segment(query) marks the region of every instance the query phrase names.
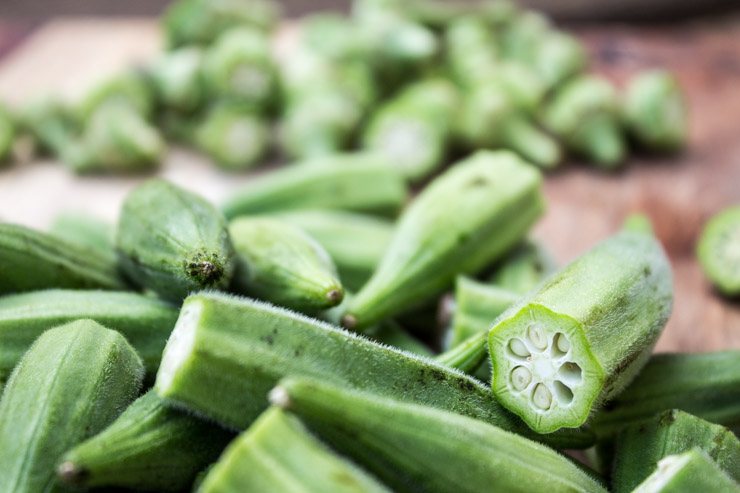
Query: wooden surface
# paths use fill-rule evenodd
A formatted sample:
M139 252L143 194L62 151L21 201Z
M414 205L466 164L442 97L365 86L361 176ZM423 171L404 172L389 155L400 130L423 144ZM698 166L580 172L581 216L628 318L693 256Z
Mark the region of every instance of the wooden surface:
M621 83L637 69L664 65L677 73L687 92L692 115L691 143L685 155L673 158L634 157L623 172L611 175L600 174L581 164L572 163L546 181L549 210L536 229L536 234L550 245L559 261L566 262L618 229L623 218L632 211L647 212L671 257L675 272L676 302L672 317L657 349L664 351L694 351L740 348L740 304L723 301L709 288L694 259L694 245L703 222L721 207L740 202L740 31L738 22L668 28L613 28L582 29L579 33L593 52L594 68ZM45 26L0 64L0 98L14 104L42 91L55 91L74 98L96 81L126 64L143 62L155 56L160 43L154 21L137 19L119 20L80 19L53 22ZM30 163L0 172L0 218L43 229L60 209L85 210L114 221L125 194L143 178L109 177L75 178L54 162ZM159 174L216 202L250 177L223 175L202 158L184 150L173 149Z

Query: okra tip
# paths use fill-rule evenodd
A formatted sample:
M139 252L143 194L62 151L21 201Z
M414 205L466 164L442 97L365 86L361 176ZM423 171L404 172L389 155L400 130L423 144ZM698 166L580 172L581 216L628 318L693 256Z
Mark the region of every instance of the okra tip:
M278 385L271 390L268 395L268 399L271 404L278 407L282 409L288 409L291 403L290 398L289 392L284 386Z
M326 294L326 297L331 306L335 306L339 305L342 301L344 297L344 293L342 289L335 289L337 288L329 290Z
M351 314L346 314L342 316L341 321L342 327L343 327L348 330L354 330L357 326L357 320L355 316Z
M89 471L83 467L79 467L73 461L64 461L57 467L57 475L64 483L76 485L82 485L89 474Z

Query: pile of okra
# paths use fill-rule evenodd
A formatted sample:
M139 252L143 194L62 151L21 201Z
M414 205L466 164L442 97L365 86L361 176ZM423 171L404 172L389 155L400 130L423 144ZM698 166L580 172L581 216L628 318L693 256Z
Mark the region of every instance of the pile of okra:
M587 52L576 38L555 28L545 16L498 0L459 4L435 0L356 0L351 14L321 13L302 20L293 49L281 54L272 49L279 18L277 6L264 0L177 0L161 18L167 49L155 62L112 78L73 104L48 95L0 115L0 154L8 161L46 152L78 173L120 173L153 169L163 157L165 141L194 146L229 172L242 171L280 155L291 163L256 177L217 204L160 178L146 179L127 195L115 225L86 214L61 212L46 231L0 222L0 492L193 491L205 493L542 492L740 493L740 351L682 354L652 354L672 310L674 284L670 264L647 216L629 215L620 230L563 267L530 232L546 209L542 175L569 156L610 170L624 161L628 151L677 152L685 145L688 116L675 77L660 69L638 74L619 92L606 78L586 73ZM740 297L740 206L727 208L707 223L697 243L697 258L719 297Z

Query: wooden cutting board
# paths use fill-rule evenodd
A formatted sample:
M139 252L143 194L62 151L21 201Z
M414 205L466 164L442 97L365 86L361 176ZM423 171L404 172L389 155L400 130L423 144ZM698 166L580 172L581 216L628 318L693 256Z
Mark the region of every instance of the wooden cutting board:
M618 229L625 215L638 210L649 215L672 260L675 274L676 300L672 318L657 347L662 351L701 351L740 347L740 303L724 301L713 292L700 271L694 257L694 246L702 225L710 215L729 204L740 203L740 22L719 23L684 25L669 28L625 27L581 28L578 33L591 49L594 68L620 83L637 70L661 65L677 73L688 95L692 116L691 142L687 152L677 158L634 157L621 173L606 175L579 163L571 163L546 181L549 210L536 229L537 236L546 241L560 262L567 262ZM48 23L0 64L0 99L15 104L43 91L60 92L73 99L95 82L132 63L141 63L155 57L161 45L155 22L147 19L67 19ZM44 229L60 209L84 210L113 221L125 194L143 178L99 177L76 178L56 162L34 162L0 171L0 218ZM172 149L159 174L217 202L250 177L221 174L202 157L182 149ZM289 45L295 30L289 26L278 35L278 48Z

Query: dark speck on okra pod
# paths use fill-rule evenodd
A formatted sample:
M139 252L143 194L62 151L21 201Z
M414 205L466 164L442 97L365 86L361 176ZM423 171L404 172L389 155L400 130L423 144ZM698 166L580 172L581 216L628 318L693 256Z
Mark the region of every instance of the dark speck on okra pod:
M491 391L472 378L427 359L381 345L333 326L263 302L216 293L193 294L185 300L176 326L167 344L154 390L169 402L207 416L232 428L245 429L267 406L267 393L282 377L297 375L329 380L338 384L404 400L433 406L479 419L560 448L577 448L591 445L593 435L586 429L566 430L553 435L539 435L531 431L520 419L505 410L494 400Z

